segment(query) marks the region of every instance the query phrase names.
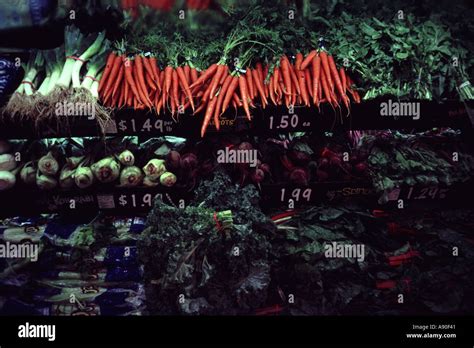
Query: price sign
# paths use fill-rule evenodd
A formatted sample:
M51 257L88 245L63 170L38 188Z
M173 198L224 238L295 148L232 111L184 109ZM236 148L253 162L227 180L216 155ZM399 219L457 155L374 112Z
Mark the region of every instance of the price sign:
M123 119L117 122L117 126L118 130L122 133L132 134L145 133L152 133L165 134L173 132L173 126L174 122L172 120L168 120L144 117L143 119L134 119L136 118Z
M306 118L301 115L294 113L296 114L290 114L288 115L284 114L276 115L272 115L268 117L267 126L269 130L280 130L284 131L286 130L290 131L299 130L309 130L311 127L311 120Z
M295 188L291 189L285 188L281 188L280 193L280 202L288 202L291 198L294 202L298 202L302 201L309 202L311 201L313 192L312 188Z
M156 194L136 192L135 193L125 194L118 194L116 197L116 204L117 208L151 208L156 197L161 197L161 194Z
M409 200L427 200L442 199L446 198L447 193L449 189L447 188L439 188L438 186L424 187L418 187L410 186L408 189L405 197Z

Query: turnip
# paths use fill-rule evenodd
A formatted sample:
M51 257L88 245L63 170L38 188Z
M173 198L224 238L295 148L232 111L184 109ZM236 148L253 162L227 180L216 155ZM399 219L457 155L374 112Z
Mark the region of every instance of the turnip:
M16 168L17 164L13 155L9 154L4 154L0 155L0 171L10 171Z
M150 180L154 181L158 181L160 177L163 173L167 171L167 168L165 167L164 160L158 159L151 159L142 169L146 176L150 178Z
M59 165L57 161L54 157L51 151L48 152L48 153L39 160L38 165L39 172L44 175L53 176L57 174L59 170Z
M133 166L135 162L135 157L133 153L129 150L125 150L119 154L118 159L121 164L125 166Z
M80 166L80 167L76 169L76 171L74 175L74 179L75 183L78 187L82 189L86 188L90 186L94 183L94 175L90 167Z
M14 174L8 171L0 171L0 191L3 191L11 188L15 185L16 181L16 178Z
M36 181L36 169L35 169L32 161L28 161L22 168L20 172L20 177L23 182L28 185L34 184Z
M107 157L95 163L90 167L95 177L99 182L104 183L109 183L114 181L119 178L120 172L120 164L112 157Z
M143 180L143 185L147 187L153 187L158 186L159 182L155 181L150 179L150 177L146 176L145 177Z
M58 181L54 177L47 175L42 174L40 171L37 171L36 179L36 183L39 189L42 190L50 190L58 186Z
M125 187L133 187L137 186L141 184L144 176L140 168L139 168L135 166L129 166L125 168L121 171L120 178L120 186Z
M74 182L74 177L75 169L71 168L68 164L65 164L61 170L59 180L59 186L64 189L69 189L73 187L75 180Z
M167 187L171 187L172 186L176 183L177 179L177 178L173 173L169 172L164 172L160 177L160 183L165 186Z
M67 165L68 165L70 169L76 169L83 161L85 157L86 156L74 156L66 158Z

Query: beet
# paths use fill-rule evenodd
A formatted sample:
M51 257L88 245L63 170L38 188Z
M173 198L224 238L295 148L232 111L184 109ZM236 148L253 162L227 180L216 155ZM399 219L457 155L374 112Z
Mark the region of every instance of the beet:
M319 161L319 167L322 169L327 169L329 166L329 160L326 158L320 158Z
M306 186L308 183L308 174L306 170L302 168L299 167L295 167L291 172L289 176L290 182L293 184Z
M251 144L248 142L242 142L238 147L239 150L252 150L253 148L252 144Z
M316 172L317 180L320 181L327 181L329 177L329 174L325 171L321 170L317 170Z
M306 165L311 159L309 155L304 152L294 150L289 152L289 158L295 163L299 165Z
M367 165L363 162L361 162L359 163L354 166L354 170L358 173L365 173L367 170Z
M192 153L187 153L182 156L181 155L180 165L182 169L191 171L192 170L198 167L198 160L196 155Z
M340 167L342 163L341 159L339 157L335 156L333 157L331 157L329 161L330 165L336 167Z
M181 157L180 153L177 151L172 150L172 151L169 152L166 159L166 168L168 169L175 170L180 167Z
M292 171L294 167L293 163L289 160L288 156L284 155L280 158L282 164L284 167L286 169Z
M338 155L337 154L326 147L322 149L321 156L321 157L330 158L334 157L338 157Z
M261 169L264 173L269 175L271 174L270 170L270 166L266 163L262 163L259 167L259 169Z
M265 174L263 170L259 168L255 169L257 170L252 171L251 175L251 179L253 183L257 184L263 181L265 177Z

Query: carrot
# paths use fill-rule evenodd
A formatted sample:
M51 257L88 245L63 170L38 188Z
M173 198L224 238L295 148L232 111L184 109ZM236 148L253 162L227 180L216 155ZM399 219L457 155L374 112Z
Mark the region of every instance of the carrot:
M178 67L176 70L177 75L180 81L184 91L190 103L193 112L195 108L191 91L188 84L184 69L182 67ZM188 74L189 72L189 66L188 68Z
M305 79L305 75L304 71L299 70L297 73L299 74L299 81L300 85L301 95L303 101L306 106L310 106L309 98L308 94L307 87Z
M219 81L218 86L220 86L224 83L226 78L228 75L228 69L227 65L225 65L224 70L221 75L221 77Z
M126 82L125 73L125 67L124 69L124 83L123 81L124 87L123 85L124 93L124 103L127 104L128 104L128 100L130 91L130 87L127 81Z
M270 82L268 90L269 90L269 95L270 99L274 104L275 106L277 103L275 93L275 74L273 74L270 78Z
M345 92L347 88L347 84L346 86L347 81L346 80L346 76L345 71L343 67L342 66L339 70L339 76L340 74L341 83L345 94Z
M195 68L191 68L190 71L190 79L191 83L195 83L198 78L198 74L196 69Z
M173 102L171 103L172 111L174 106L179 106L180 101L179 98L179 85L177 72L174 68L172 71L172 101L175 101L173 106Z
M166 107L167 100L169 99L170 89L171 89L172 77L172 72L173 70L171 66L167 66L164 71L164 79L162 87L162 92L163 106Z
M190 87L192 89L198 85L202 84L204 82L212 76L213 76L216 71L218 67L218 63L214 63L202 74L199 77Z
M265 95L268 96L269 90L269 82L268 84L266 83L265 82L268 76L269 68L268 64L267 64L264 69L263 72L263 78L265 90Z
M287 95L291 95L292 93L292 87L291 89L292 83L289 62L285 55L281 59L280 63L282 75L283 76L284 86L283 92Z
M248 88L247 83L245 77L241 74L238 79L239 83L240 94L242 99L242 103L248 120L251 120L250 109L249 111Z
M106 63L102 77L99 82L99 85L98 90L101 92L105 82L106 82L113 68L115 59L118 56L113 52L111 52L108 57Z
M189 87L190 79L190 66L186 64L183 69L184 75L186 79L186 81Z
M161 93L161 86L159 82L160 80L160 71L158 67L156 57L154 56L150 56L150 65L152 69L157 88Z
M125 88L122 83L120 90L120 94L119 94L120 96L118 101L118 105L116 105L120 108L122 108L124 104L125 96Z
M217 102L217 98L211 98L209 102L207 108L203 123L201 129L201 137L204 137L207 127L213 114L214 109Z
M125 76L134 96L135 101L139 101L140 100L140 96L139 92L132 75L132 68L133 70L132 61L128 59L125 62L124 66Z
M325 97L334 108L335 104L336 104L337 107L337 103L333 98L333 96L330 90L326 75L324 68L321 72L321 81L322 87Z
M235 75L234 77L233 75L232 80L227 90L222 106L222 112L223 114L226 110L233 96L234 92L237 87L238 83L238 79Z
M153 69L151 65L150 59L147 57L143 57L142 59L143 65L145 69L146 72L150 78L151 79L145 78L145 82L146 81L148 86L153 90L156 90L156 86L155 85L157 81L154 74Z
M325 76L327 80L328 86L332 93L333 93L334 89L333 80L332 82L331 74L331 70L329 66L328 56L326 52L322 50L319 55L321 58L321 64L324 70Z
M194 112L193 115L197 114L198 113L204 109L204 108L207 104L207 102L202 102Z
M320 90L319 92L320 86L321 63L321 59L319 55L313 58L312 63L312 72L313 78L312 82L313 82L312 88L313 98L313 103L319 105L318 99L320 99Z
M299 52L296 54L295 65L296 70L302 70L301 67L301 65L303 61L303 54L300 52Z
M273 75L275 80L273 81L279 81L280 79L280 71L279 67L277 67L274 69L274 73ZM274 92L277 93L277 85L278 84L274 83Z
M344 91L339 75L334 59L332 55L329 55L328 58L329 67L336 86L336 88L346 107L347 108L349 109L349 104L347 96Z
M317 52L316 50L312 50L305 58L302 62L300 68L302 70L306 69L309 65L314 57L316 56Z
M110 72L109 77L106 82L103 86L103 98L105 99L111 91L112 86L113 86L119 72L120 68L122 65L122 56L116 56L114 61L113 64L112 69Z
M219 92L218 98L216 106L216 112L218 118L223 113L222 108L224 98L229 87L233 79L232 75L227 75L226 79Z
M148 90L146 86L144 74L143 63L141 55L136 55L135 62L135 66L134 64L135 70L136 84L139 92L141 92L141 97L143 104L151 108L152 107L152 103L148 95Z
M290 75L291 77L292 83L295 87L295 89L292 88L293 92L297 92L293 94L296 96L301 94L300 86L299 83L298 78L295 71L294 66L290 65L289 66Z
M212 78L210 86L210 90L209 99L211 99L212 100L215 95L215 93L221 78L221 76L225 69L225 65L221 64L218 64L218 66L216 72Z
M309 96L312 101L313 98L313 91L312 87L313 81L312 83L311 75L309 69L305 69L304 72L305 76L306 88L308 92Z
M243 106L242 102L237 94L236 90L233 95L233 99L238 107L242 107Z
M119 70L119 72L115 82L114 85L112 92L112 97L114 97L117 91L121 85L124 73L124 70L123 65L122 65Z
M258 73L257 69L253 69L255 70L252 70L253 78L253 80L255 83L256 88L260 95L261 100L263 104L263 105L268 104L268 103L267 99L265 95L264 88L262 85L262 82L259 77L259 73Z

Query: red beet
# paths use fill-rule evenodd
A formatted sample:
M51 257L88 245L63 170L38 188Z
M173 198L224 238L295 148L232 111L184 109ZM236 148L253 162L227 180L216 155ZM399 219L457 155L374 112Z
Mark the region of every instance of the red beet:
M264 173L269 175L271 174L270 171L270 166L266 163L262 163L259 167Z
M331 166L338 167L340 167L342 163L341 159L339 157L335 156L333 157L331 157L329 161Z
M302 168L296 167L291 172L289 176L290 182L293 184L306 186L308 183L308 174L306 170Z
M326 172L322 170L318 170L317 169L316 174L318 181L325 181L329 178L329 174Z
M303 152L294 150L289 152L289 158L295 163L299 165L306 165L310 160L311 159L309 155Z
M320 158L319 161L319 165L321 169L327 169L329 165L329 160L326 158Z
M292 169L293 171L294 166L293 164L286 155L283 155L281 158L281 163L283 164L284 168L291 171Z
M365 173L367 169L367 165L363 162L361 162L357 164L354 167L355 171L358 173Z
M198 160L196 155L192 153L187 153L182 156L181 155L180 165L182 169L191 171L192 170L198 167Z
M253 148L252 144L251 144L248 142L242 142L238 147L239 150L252 150Z
M263 181L265 177L265 174L263 170L259 168L255 169L257 170L252 171L251 175L251 179L253 183L257 184Z
M166 168L168 169L175 170L178 168L179 168L181 160L181 156L179 152L173 150L168 153L166 160Z

